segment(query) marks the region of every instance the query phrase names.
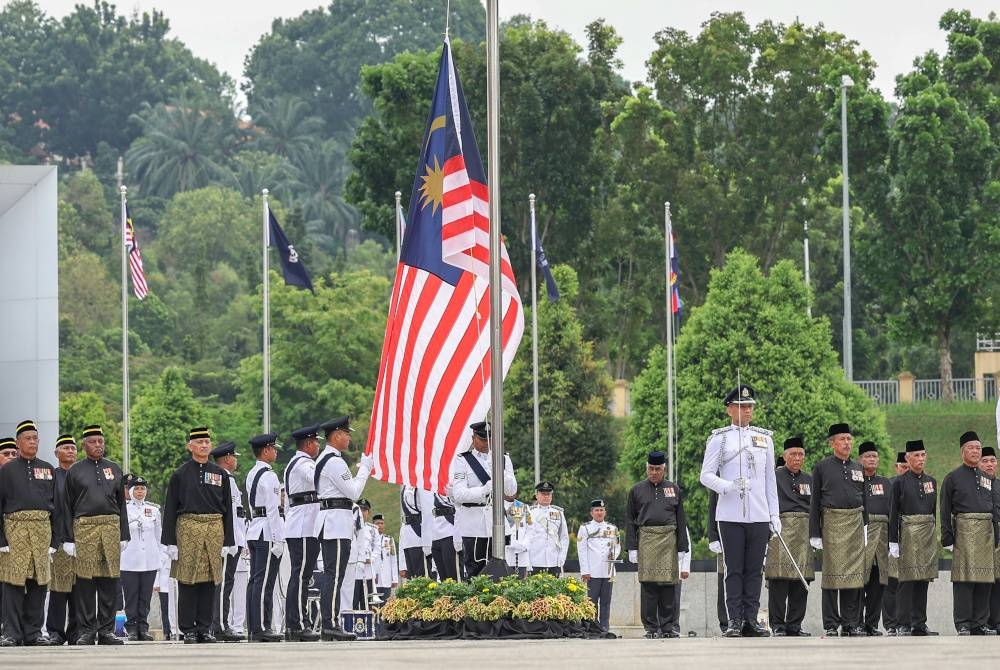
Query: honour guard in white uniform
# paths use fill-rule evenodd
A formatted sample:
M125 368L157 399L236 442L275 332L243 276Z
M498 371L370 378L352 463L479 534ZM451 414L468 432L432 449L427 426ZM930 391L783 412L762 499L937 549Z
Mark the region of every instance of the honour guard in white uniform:
M463 557L466 575L471 578L484 570L491 555L492 537L492 489L491 432L487 422L478 422L470 425L472 432L472 448L455 456L451 466L447 493L456 506L455 522L457 533L462 537ZM517 492L517 484L510 458L504 454L503 489L504 496L514 496Z
M253 468L247 473L246 482L251 520L247 532L251 563L248 600L249 642L274 642L282 640L282 636L273 630L273 593L284 548L284 528L280 512L281 498L280 494L281 484L272 466L277 456L277 434L270 433L254 436L250 442L257 460Z
M367 499L359 499L353 511L355 527L347 569L341 591L341 610L365 610L369 608L371 594L374 593L374 576L373 563L377 545L376 539L377 529L368 522L371 506Z
M124 592L127 632L131 641L151 641L155 639L148 633L148 616L153 589L160 566L161 546L159 541L161 530L161 518L159 506L146 501L147 481L139 476L130 481L131 499L126 504L131 539L121 554L121 581Z
M431 541L424 542L423 536L424 516L430 513L428 507L430 495L412 486L403 485L400 492L400 541L399 546L404 558L404 568L402 576L409 579L430 576L430 563L432 552Z
M533 572L547 572L557 577L561 575L568 551L569 539L566 517L562 508L552 504L554 487L551 482L541 481L535 487L536 504L529 507L528 534L529 559Z
M316 535L316 519L320 507L315 482L316 457L319 453L318 426L306 426L293 431L292 435L298 449L284 470L286 498L285 503L285 536L290 558L290 571L285 603L286 619L286 639L297 641L317 641L321 636L310 627L307 607L308 589L320 550L319 541Z
M352 476L341 453L351 448L350 416L343 416L320 425L326 436L326 446L317 459L315 477L320 509L316 519L316 532L320 540L324 574L321 597L322 640L355 640L356 636L343 630L339 623L341 589L351 552L351 544L355 528L352 510L355 501L360 498L372 470L372 457L366 454L360 458L356 475Z
M378 532L377 545L378 549L374 557L373 566L375 574L375 586L383 602L387 601L393 588L398 585L399 575L399 565L396 544L393 537L385 532L385 523L383 514L376 514L372 517L373 524Z
M429 548L440 581L450 580L461 581L462 575L461 552L455 545L455 506L447 495L422 490L418 490L418 498L423 511L421 517L422 522L421 537L425 555ZM460 537L457 545L462 546Z
M505 510L506 532L510 537L510 541L506 548L506 560L508 565L522 580L532 568L528 543L529 539L529 525L531 518L528 505L516 499L505 501Z
M606 506L604 500L598 499L591 502L591 521L581 525L578 532L578 552L581 576L588 589L588 595L598 608L598 623L605 632L609 631L610 610L615 569L615 565L621 550L621 544L619 532L616 526L606 521Z
M223 442L211 451L211 455L217 465L225 470L229 479L232 508L235 554L225 551L223 557L224 582L217 587L214 599L212 632L218 641L225 642L237 642L243 639L242 632L236 633L230 623L230 612L234 618L239 618L241 631L246 607L245 587L240 594L236 584L241 580L237 575L242 559L242 554L247 551L246 534L248 515L243 505L243 497L236 478L233 474L237 468L239 455L233 442ZM161 579L161 589L170 593L169 569L165 579Z

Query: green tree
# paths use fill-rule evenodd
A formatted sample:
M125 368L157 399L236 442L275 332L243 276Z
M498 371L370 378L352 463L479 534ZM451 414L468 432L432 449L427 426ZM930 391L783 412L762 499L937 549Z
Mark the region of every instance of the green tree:
M788 436L804 435L808 467L830 453L825 439L828 426L835 422L848 421L857 440L870 439L879 445L886 471L893 459L883 416L863 392L845 379L830 341L829 324L825 318L811 318L806 315L807 294L801 274L790 261L780 261L765 275L754 257L739 249L729 254L722 269L713 271L704 304L694 309L676 345L678 411L677 469L679 482L686 496L685 506L695 535L702 533L706 522L707 491L699 482L705 442L713 429L727 424L722 398L736 383L737 377L754 387L759 397L753 424L773 430L777 449ZM633 412L626 435L621 465L632 477L642 477L646 454L652 449L666 449L666 392L665 351L659 347L650 354L647 366L635 380L632 395Z
M278 155L290 160L297 158L302 152L319 141L323 131L323 119L317 116L311 115L309 105L299 98L289 96L274 99L260 98L256 100L250 111L258 133L252 142L253 146L262 151Z
M62 393L60 399L60 433L68 433L76 438L78 445L78 457L83 459L82 436L83 429L88 425L96 424L101 426L105 436L105 457L120 464L122 463L122 427L120 423L111 419L101 395L90 391Z
M586 517L589 500L602 496L615 472L609 464L617 462L617 447L607 406L611 383L604 365L595 358L593 343L584 340L582 325L574 305L578 290L577 273L567 265L555 265L552 270L560 290L560 301L550 302L544 298L538 303L540 439L541 478L555 483L558 490L559 504L565 507L569 518ZM533 481L533 381L530 351L530 321L520 349L505 382L504 424L505 446L517 469L524 496L530 496L530 487L524 485Z

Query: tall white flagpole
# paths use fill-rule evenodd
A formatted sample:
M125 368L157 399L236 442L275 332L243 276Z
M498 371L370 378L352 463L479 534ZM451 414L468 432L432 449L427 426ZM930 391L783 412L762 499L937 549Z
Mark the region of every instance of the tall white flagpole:
M401 240L403 232L401 202L401 192L397 190L394 195L395 197L395 215L396 237L396 246L397 264L401 257Z
M262 336L263 346L263 429L265 433L270 432L270 353L269 349L270 341L269 285L269 260L268 256L269 236L269 214L268 189L264 188L262 192L263 210L262 235L262 278L263 300L263 332Z
M120 232L121 240L121 257L122 261L121 274L122 320L122 400L123 404L122 415L122 468L125 473L130 472L130 434L129 421L130 399L129 379L128 312L128 254L126 246L127 206L127 186L120 185L121 228Z
M673 251L671 218L669 202L665 202L665 216L666 292L667 358L666 362L667 372L667 404L668 434L667 438L668 454L668 471L672 481L676 481L674 445L674 405L673 334L674 328L672 290L670 279Z
M538 378L538 323L537 318L538 302L537 279L537 250L538 246L535 207L536 195L529 194L530 221L532 246L531 257L531 290L532 312L532 356L533 390L533 427L534 481L537 485L540 480L540 424Z

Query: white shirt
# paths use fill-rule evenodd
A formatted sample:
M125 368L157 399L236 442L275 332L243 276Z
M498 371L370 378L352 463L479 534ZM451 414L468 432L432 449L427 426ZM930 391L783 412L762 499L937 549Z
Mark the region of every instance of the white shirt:
M247 521L249 515L243 506L242 495L238 485L238 481L233 474L227 472L230 478L230 484L232 503L232 512L235 546L243 548L247 547L246 541ZM243 510L243 517L240 516L238 510Z
M526 520L528 545L530 560L533 568L546 567L555 567L562 568L565 563L569 544L568 529L563 509L555 505L534 505L529 508Z
M379 587L391 587L399 583L399 570L398 555L394 539L389 534L380 534L377 538L377 551L373 562L375 570L375 584Z
M598 522L592 520L580 526L578 533L578 552L581 575L587 574L594 578L607 578L611 577L612 560L617 559L621 550L620 537L616 526L606 521Z
M401 488L400 507L400 540L399 547L401 551L415 547L420 547L424 545L423 532L422 527L425 519L432 514L432 507L426 507L427 501L427 496L413 486L405 485ZM415 525L422 530L419 536L412 526L406 523L405 516L414 514L421 514L421 522ZM425 545L430 546L429 540Z
M171 582L170 573L172 565L172 560L166 552L166 547L162 545L159 558L160 562L158 569L157 575L154 581L154 589L158 589L160 592L169 594L171 590Z
M371 472L359 463L357 475L352 478L349 469L340 452L328 444L317 458L316 465L317 471L322 464L317 487L317 492L320 499L337 498L348 498L353 502L360 498ZM354 534L354 518L351 509L320 509L316 516L314 535L326 540L337 539L351 539Z
M514 569L521 568L532 569L528 545L528 506L518 500L511 502L504 501L506 533L510 535L510 542L505 548L505 559L509 566Z
M457 534L463 537L492 537L492 504L474 507L464 507L464 503L477 504L486 503L492 492L492 479L487 483L481 482L462 454L456 454L450 468L450 474L447 492L456 507L455 522ZM517 493L517 484L510 458L504 454L503 493L511 497ZM492 476L492 465L490 452L483 453L471 448L469 452L483 468L487 475Z
M700 478L701 483L719 494L716 515L716 521L748 523L770 521L770 517L779 515L775 471L774 447L770 431L752 426L740 429L735 425L714 430L707 442ZM734 481L741 476L747 480L748 492L745 500L741 499L739 491L731 489Z
M130 536L131 538L121 556L121 570L132 572L158 571L161 566L161 547L160 543L161 523L160 509L156 504L130 499L126 505Z
M315 492L315 471L316 463L309 455L302 451L297 451L289 462L284 471L284 476L286 496L285 517L285 538L315 537L316 523L316 517L319 511L319 502L291 506L291 498L293 494Z
M376 562L379 549L379 536L378 529L372 524L364 522L362 528L359 532L359 539L363 546L358 562L356 578L374 579L375 575Z
M422 511L422 545L429 548L434 541L446 538L453 538L455 531L453 523L449 521L446 515L435 516L434 511L435 507L443 508L448 507L455 508L448 496L421 490L417 490Z
M258 516L254 515L249 524L247 535L247 540L263 540L273 542L284 542L284 535L283 522L280 515L280 482L270 465L262 461L257 461L248 473L245 482L248 493L248 504L252 513L253 508L266 508L266 516ZM252 484L262 470L255 491Z

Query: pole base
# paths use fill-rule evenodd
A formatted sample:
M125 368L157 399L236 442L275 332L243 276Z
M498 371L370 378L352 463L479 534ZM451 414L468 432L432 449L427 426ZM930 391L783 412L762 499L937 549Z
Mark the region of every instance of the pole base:
M498 581L510 575L511 571L506 561L492 557L490 557L485 568L483 569L482 574L488 575L493 581Z

